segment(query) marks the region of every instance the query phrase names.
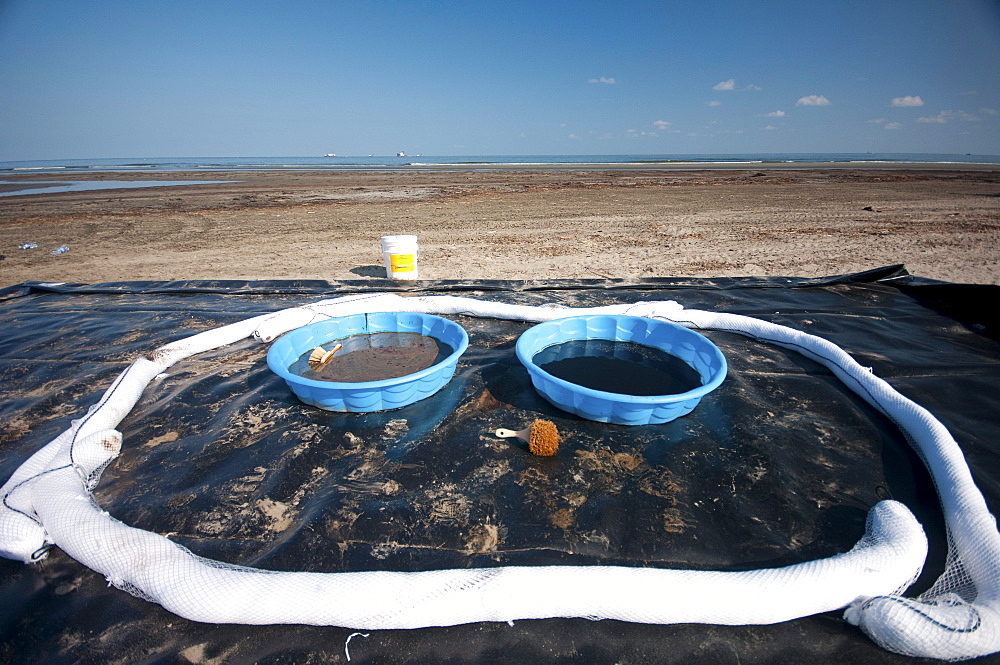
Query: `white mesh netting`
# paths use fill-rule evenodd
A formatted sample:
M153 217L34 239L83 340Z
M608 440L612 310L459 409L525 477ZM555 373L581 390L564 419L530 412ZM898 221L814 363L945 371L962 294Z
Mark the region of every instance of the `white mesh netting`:
M846 618L884 648L907 655L962 660L1000 651L1000 534L956 442L939 420L861 366L832 342L790 328L739 315L684 309L673 301L588 308L518 306L451 296L399 297L390 293L338 298L257 317L198 334L161 347L130 364L82 418L23 463L0 490L0 555L27 562L41 559L52 544L105 577L116 586L189 619L217 623L334 625L364 629L414 628L475 622L558 617L608 618L648 623L768 624L842 608ZM598 566L554 566L400 572L321 573L273 572L230 565L202 558L164 536L124 525L99 508L91 494L104 468L118 455L123 440L115 428L134 406L148 383L178 360L249 337L268 343L287 331L323 318L373 311L403 311L488 317L537 322L583 313L626 314L663 319L694 328L733 332L800 352L827 367L851 389L898 425L924 460L934 480L946 519L950 548L945 572L933 587L916 599L900 595L921 572L928 546L921 527L905 505L885 500L870 510L865 536L848 552L825 559L773 569L727 572Z

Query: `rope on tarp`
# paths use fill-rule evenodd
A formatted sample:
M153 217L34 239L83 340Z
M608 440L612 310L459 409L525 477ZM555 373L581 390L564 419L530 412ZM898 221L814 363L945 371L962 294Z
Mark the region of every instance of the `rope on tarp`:
M694 310L669 301L586 308L514 305L453 296L402 297L391 294L358 294L258 316L169 343L132 362L82 418L23 463L0 490L0 555L29 563L40 560L52 545L103 575L116 586L191 620L219 623L336 625L360 629L414 628L475 622L558 617L610 618L647 623L769 624L846 607L845 620L860 627L881 647L903 654L958 661L1000 651L1000 533L954 439L939 421L826 339L751 317ZM161 535L130 527L111 517L94 502L92 492L104 468L120 453L121 434L114 429L136 404L147 384L178 360L251 337L266 343L293 329L324 318L379 311L410 311L539 322L581 314L628 314L665 320L699 329L728 331L800 352L829 368L842 382L903 429L931 472L947 520L949 547L946 569L933 587L916 599L901 596L920 573L928 546L920 524L904 505L884 500L870 510L864 537L847 553L781 568L731 572L592 566L552 566L400 572L319 573L275 572L230 565L201 557Z

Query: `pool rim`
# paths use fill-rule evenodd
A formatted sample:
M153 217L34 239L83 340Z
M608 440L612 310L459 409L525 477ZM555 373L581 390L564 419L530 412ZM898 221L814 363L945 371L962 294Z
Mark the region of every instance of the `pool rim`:
M594 314L563 317L536 324L520 335L515 346L515 353L528 372L541 374L543 378L571 391L602 400L640 404L663 404L698 399L718 388L728 375L728 364L725 356L715 343L705 336L691 329L669 321L629 315ZM597 340L630 342L657 349L679 359L687 364L701 376L701 372L687 361L662 347L629 339L611 339L605 336L565 339L539 348L531 353L530 359L524 349L532 339L524 337L530 332L548 325L572 319L584 319L589 320L595 318L614 319L618 322L633 320L656 326L674 328L683 336L692 336L700 342L707 345L720 361L720 366L710 381L683 393L669 393L658 395L632 395L628 393L616 393L589 388L552 375L533 362L533 357L545 349L555 345L573 341ZM616 331L621 327L616 324Z
M394 386L423 378L457 362L469 347L469 336L463 326L447 318L431 314L399 311L357 313L333 318L305 325L287 332L273 342L268 350L267 363L270 369L282 379L320 389L325 388L332 390L371 390ZM370 316L389 315L396 321L402 315L415 316L422 319L431 319L443 321L447 327L453 327L460 332L461 342L447 357L423 369L397 377L365 382L344 382L310 379L289 371L283 364L272 360L272 353L276 359L281 350L279 343L289 335L311 328L316 328L336 322L342 322L357 318L368 320ZM414 332L394 330L373 330L357 333L348 337L385 332ZM449 344L451 343L434 336L422 332L416 333ZM336 338L316 345L321 346L342 338Z

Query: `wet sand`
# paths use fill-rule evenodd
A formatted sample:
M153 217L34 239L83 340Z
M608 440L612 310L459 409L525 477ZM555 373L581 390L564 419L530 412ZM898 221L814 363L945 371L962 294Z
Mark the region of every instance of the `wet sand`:
M1000 284L1000 165L911 165L888 168L794 168L760 165L750 169L679 170L668 168L587 170L556 168L542 170L300 171L24 174L3 175L4 182L70 182L76 180L218 180L230 183L31 194L0 198L0 287L32 281L92 283L139 280L258 279L385 280L378 237L388 234L417 234L420 242L419 274L422 279L520 279L834 275L901 263L918 276L954 282ZM68 253L51 256L50 248L68 245ZM17 249L22 242L38 242L38 250Z

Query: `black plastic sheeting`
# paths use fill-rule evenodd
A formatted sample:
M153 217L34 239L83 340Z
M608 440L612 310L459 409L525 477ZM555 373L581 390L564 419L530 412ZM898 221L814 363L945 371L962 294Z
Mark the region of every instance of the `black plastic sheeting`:
M536 394L514 354L515 339L531 324L451 316L467 330L471 341L452 382L434 397L402 409L365 415L324 412L300 403L265 364L267 345L248 340L179 362L153 384L121 426L125 445L94 494L101 505L124 523L165 534L206 557L268 569L305 571L420 570L510 565L593 564L735 570L780 566L848 551L862 535L867 509L882 498L902 500L915 512L931 539L931 555L915 590L925 589L942 570L945 553L943 523L931 480L899 431L820 366L797 354L728 333L705 332L728 356L729 378L688 416L660 426L624 427L586 421L555 409ZM747 314L828 338L940 418L956 437L994 513L1000 505L1000 424L994 412L1000 381L996 311L1000 287L946 284L917 278L894 266L864 273L820 279L784 278L512 281L335 282L138 282L89 285L28 283L0 290L0 477L4 482L25 459L80 417L133 358L166 343L258 314L349 293L394 290L406 294L455 294L510 303L585 306L673 299L687 307ZM358 663L512 662L681 663L921 662L882 651L836 611L772 626L648 625L578 619L557 619L367 632L336 627L215 625L190 622L116 588L57 549L35 566L0 559L0 663L328 663ZM519 441L494 437L496 427L523 428L535 418L554 420L565 438L556 458L533 458Z

